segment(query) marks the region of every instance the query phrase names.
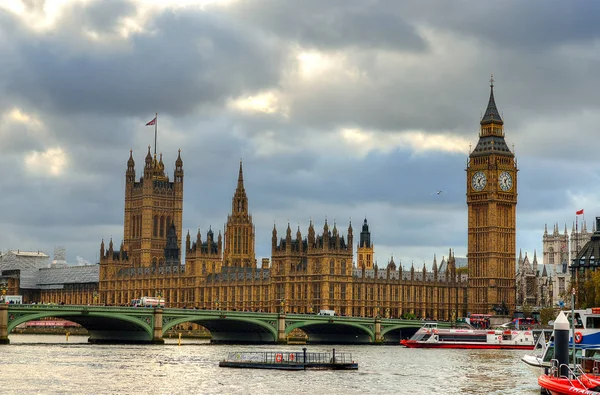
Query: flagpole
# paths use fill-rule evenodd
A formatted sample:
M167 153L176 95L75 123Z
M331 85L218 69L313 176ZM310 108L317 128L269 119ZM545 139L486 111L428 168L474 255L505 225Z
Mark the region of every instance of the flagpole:
M157 141L157 131L158 115L159 114L155 113L155 130L154 153L155 158L156 158L157 148L156 149Z

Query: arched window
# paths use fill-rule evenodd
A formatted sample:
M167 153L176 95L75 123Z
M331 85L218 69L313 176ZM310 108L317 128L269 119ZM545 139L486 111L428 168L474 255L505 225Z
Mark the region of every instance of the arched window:
M164 235L165 220L164 216L161 216L160 221L160 237L163 237Z
M153 233L154 237L157 237L158 235L158 216L154 216L154 220Z
M335 263L333 259L331 259L330 264L330 275L334 275L335 273Z
M167 227L170 227L172 221L170 216L167 216L166 223Z
M341 263L341 275L344 276L346 275L346 260L342 260Z

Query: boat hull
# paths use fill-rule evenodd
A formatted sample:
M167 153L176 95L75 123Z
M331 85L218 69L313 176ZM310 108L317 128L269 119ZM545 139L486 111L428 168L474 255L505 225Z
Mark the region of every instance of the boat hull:
M600 393L598 390L600 383L600 381L596 379L585 378L582 376L579 380L556 377L549 375L541 375L538 379L538 385L552 395L567 395L571 394L594 395L599 395Z
M461 343L439 342L435 343L425 342L421 342L406 340L402 340L401 344L410 348L419 348L442 349L496 349L519 350L534 350L534 345L503 344L475 343Z
M219 361L219 367L238 368L266 369L283 370L358 370L358 363L296 363L292 362L288 363L271 363L251 362L229 361Z

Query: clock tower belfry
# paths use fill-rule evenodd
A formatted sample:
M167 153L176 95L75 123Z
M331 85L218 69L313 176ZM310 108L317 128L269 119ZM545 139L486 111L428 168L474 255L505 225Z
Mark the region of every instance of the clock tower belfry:
M490 86L491 90L487 109L480 123L479 140L474 150L470 152L467 168L468 244L468 311L472 313L491 314L513 314L516 302L516 216L517 194L517 162L513 153L506 144L504 137L503 123L495 103L492 77Z

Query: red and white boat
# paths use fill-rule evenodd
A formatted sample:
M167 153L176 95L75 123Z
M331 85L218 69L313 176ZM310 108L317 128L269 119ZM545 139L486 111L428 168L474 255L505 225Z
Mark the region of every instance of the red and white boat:
M482 329L468 328L446 329L438 328L437 322L428 322L421 328L409 339L405 340L401 340L401 344L410 348L440 348L463 349L511 349L532 350L535 345L535 341L533 331L529 330L497 329Z
M553 367L548 374L544 374L538 377L538 383L542 389L541 394L560 395L580 394L587 395L600 395L600 377L593 375L584 373L578 366L576 369L578 374L574 374L572 370L568 368L569 372L568 376L559 376L557 367Z

